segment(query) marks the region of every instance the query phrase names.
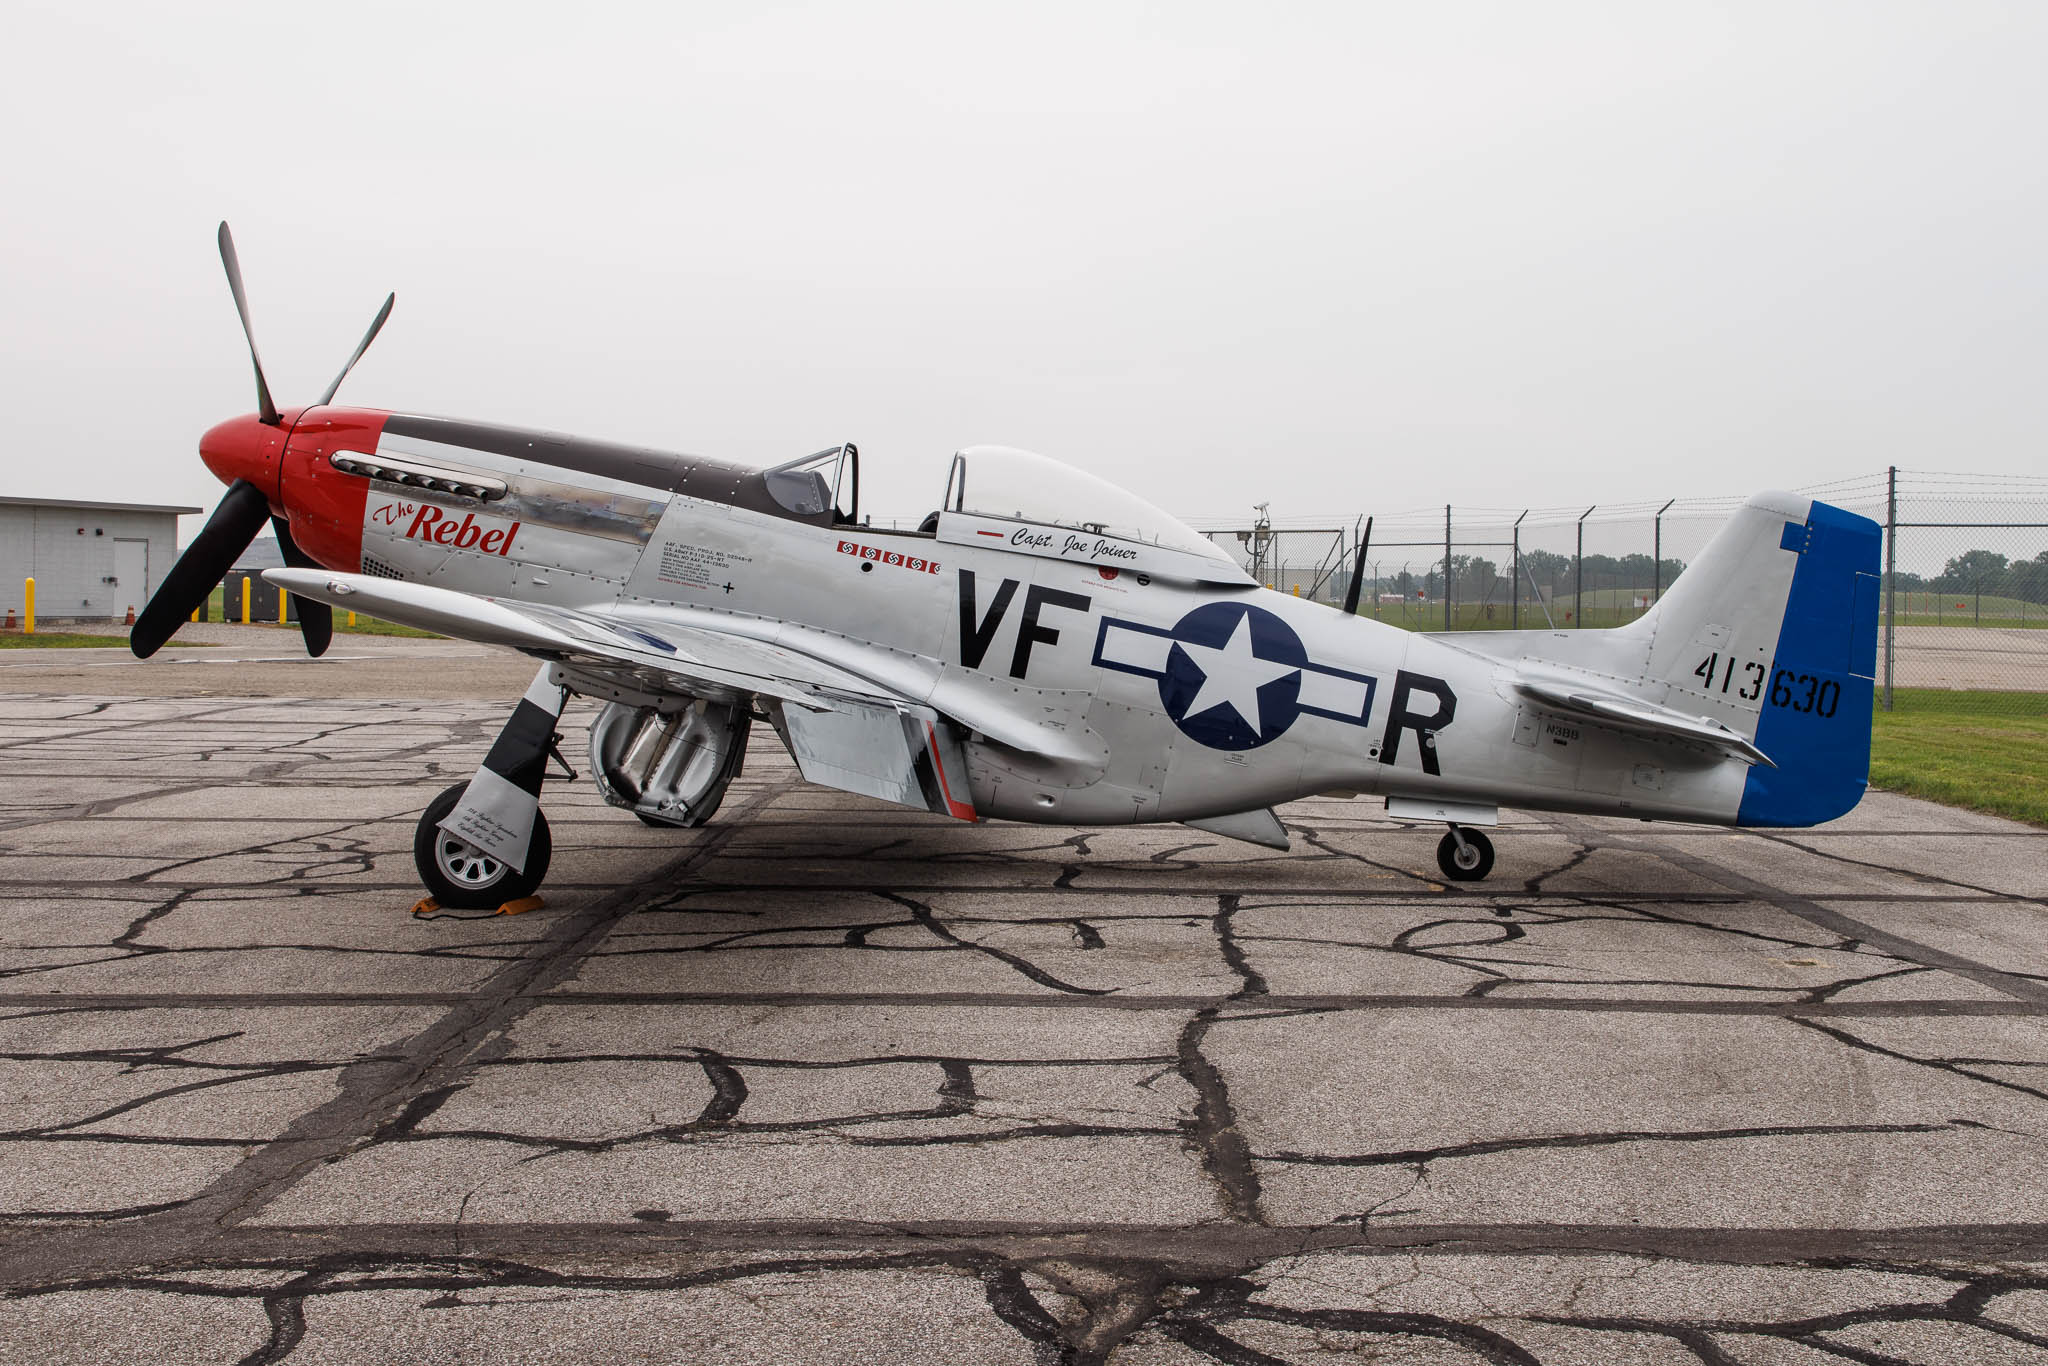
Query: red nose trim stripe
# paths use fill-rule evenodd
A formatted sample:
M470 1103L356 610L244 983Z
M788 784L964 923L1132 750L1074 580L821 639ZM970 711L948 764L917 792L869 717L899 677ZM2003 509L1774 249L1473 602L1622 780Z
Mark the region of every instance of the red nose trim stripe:
M362 532L370 483L365 477L336 468L330 459L337 450L375 450L389 412L329 406L306 411L292 433L280 486L281 499L297 543L324 568L360 573Z

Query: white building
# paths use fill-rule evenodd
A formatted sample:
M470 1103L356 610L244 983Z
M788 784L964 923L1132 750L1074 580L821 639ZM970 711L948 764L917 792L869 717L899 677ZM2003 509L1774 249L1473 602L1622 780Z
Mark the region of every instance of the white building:
M32 576L35 581L38 622L124 621L131 606L138 614L177 558L177 516L203 511L195 507L0 497L0 619L11 613L19 624L26 607L25 580Z

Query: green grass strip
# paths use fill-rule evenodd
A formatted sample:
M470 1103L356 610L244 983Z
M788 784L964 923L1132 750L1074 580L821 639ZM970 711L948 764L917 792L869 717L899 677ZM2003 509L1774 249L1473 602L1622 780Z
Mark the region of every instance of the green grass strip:
M1871 779L1872 786L2048 827L2048 692L1964 692L1930 689L1897 689L1894 711L1875 710Z

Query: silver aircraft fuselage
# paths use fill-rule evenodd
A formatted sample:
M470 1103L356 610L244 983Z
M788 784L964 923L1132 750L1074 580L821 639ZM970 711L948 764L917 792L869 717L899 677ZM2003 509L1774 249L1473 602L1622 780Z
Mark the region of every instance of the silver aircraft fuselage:
M1752 738L1774 701L1795 711L1813 677L1778 666L1779 618L1796 563L1731 566L1758 584L1677 622L1667 612L1619 630L1420 635L1257 586L1231 562L1089 531L1085 506L1063 525L945 507L919 532L850 524L822 498L776 486L772 472L495 427L348 409L316 409L297 416L278 489L298 541L328 568L659 628L692 626L797 650L958 721L976 814L1023 821L1100 825L1213 818L1329 791L1478 809L1504 805L1722 823L1741 820L1754 762L1684 737L1602 722L1541 701L1541 677L1627 689L1651 704ZM561 681L596 697L657 699L662 689L565 664ZM1807 518L1810 501L1775 494L1748 507L1775 529ZM1853 725L1837 679L1817 702ZM326 495L300 504L298 488L326 481Z

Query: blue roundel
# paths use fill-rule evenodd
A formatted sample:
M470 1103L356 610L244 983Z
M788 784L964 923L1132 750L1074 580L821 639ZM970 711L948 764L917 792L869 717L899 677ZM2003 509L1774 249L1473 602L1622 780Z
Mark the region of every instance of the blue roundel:
M1297 703L1307 656L1299 637L1280 617L1264 609L1240 603L1220 602L1203 605L1184 616L1173 629L1174 642L1157 686L1163 708L1184 734L1207 748L1248 751L1283 735L1299 714Z

